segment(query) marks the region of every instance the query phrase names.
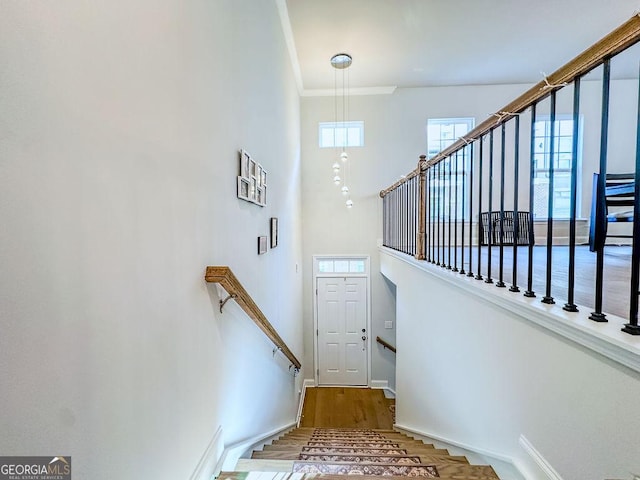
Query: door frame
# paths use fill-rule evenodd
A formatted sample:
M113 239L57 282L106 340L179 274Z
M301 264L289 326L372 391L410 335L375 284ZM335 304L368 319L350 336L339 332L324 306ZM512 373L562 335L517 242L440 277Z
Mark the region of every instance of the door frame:
M365 302L366 312L366 320L367 338L366 342L367 356L366 360L367 374L367 386L371 387L371 296L370 255L349 255L341 254L339 255L313 255L312 291L313 303L313 330L317 333L313 335L314 341L314 370L313 368L315 386L319 386L319 359L318 336L318 278L355 278L353 277L365 278L366 294ZM323 260L351 260L364 261L365 273L337 272L320 272L319 262ZM341 387L349 387L346 384ZM361 385L353 387L363 387Z

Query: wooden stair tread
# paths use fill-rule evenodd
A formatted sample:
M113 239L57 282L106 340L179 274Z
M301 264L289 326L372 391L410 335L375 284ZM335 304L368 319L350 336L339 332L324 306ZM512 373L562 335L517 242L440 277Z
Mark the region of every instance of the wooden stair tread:
M409 476L433 477L437 474L441 478L447 480L500 480L491 466L470 464L465 456L451 456L446 449L438 449L434 446L394 430L301 427L290 431L263 448L252 453L252 459L266 464L257 464L255 480L343 480L346 474L357 475L363 480L379 480L379 476L385 476L385 480L391 480ZM236 470L246 470L242 472L224 472L225 477L220 480L252 480L248 475L252 469L246 463ZM276 465L291 465L291 469L281 468Z

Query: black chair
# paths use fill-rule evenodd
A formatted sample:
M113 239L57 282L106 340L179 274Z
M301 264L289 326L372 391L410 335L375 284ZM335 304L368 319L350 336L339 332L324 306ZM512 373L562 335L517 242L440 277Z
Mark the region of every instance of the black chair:
M634 207L635 187L634 174L606 174L604 188L600 185L598 172L593 174L593 189L589 233L589 243L590 251L594 252L604 247L607 237L620 238L632 238L632 235L620 235L608 234L608 223L619 222L633 222L633 209L621 211L616 209L613 213L609 211L609 207Z

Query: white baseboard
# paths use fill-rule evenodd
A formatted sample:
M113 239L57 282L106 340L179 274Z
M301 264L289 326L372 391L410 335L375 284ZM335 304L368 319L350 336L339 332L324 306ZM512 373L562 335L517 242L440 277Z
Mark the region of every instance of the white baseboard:
M299 427L301 419L304 401L306 394L306 388L315 386L315 379L304 379L303 382L299 403L296 421L296 426Z
M213 436L202 457L190 478L190 480L210 480L216 468L217 464L222 457L224 449L222 433L222 426L219 426Z
M233 470L242 454L248 450L253 449L260 445L265 443L271 439L276 437L286 431L296 427L296 423L294 422L275 429L267 433L246 439L226 447L214 471L214 475L218 475L222 471L228 471Z
M523 434L519 438L519 443L523 449L536 464L537 464L541 471L543 471L549 480L562 480L562 477L558 473L551 465L535 448Z
M423 436L465 449L481 455L488 456L507 463L513 463L512 458L496 452L475 446L427 432L418 431L409 427L398 424L396 424L395 427L410 433Z
M370 384L370 388L373 389L382 389L392 394L391 398L395 398L396 397L396 393L394 389L390 388L388 385L388 381L386 380L371 380Z

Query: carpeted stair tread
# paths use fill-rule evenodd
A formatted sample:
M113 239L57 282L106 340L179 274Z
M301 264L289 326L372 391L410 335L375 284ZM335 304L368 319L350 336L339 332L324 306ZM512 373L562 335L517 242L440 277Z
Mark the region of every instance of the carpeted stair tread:
M407 438L385 438L369 437L365 438L359 437L309 437L283 436L273 442L281 442L285 441L291 443L296 442L300 443L313 442L341 442L354 443L360 441L371 443L377 442L382 443L398 443L420 445L428 445L419 440Z
M322 474L309 474L286 472L240 472L234 471L232 472L221 472L216 479L221 480L344 480L344 476L340 475ZM440 472L442 480L499 480L495 473L479 471L474 474L464 475L454 471L449 476L441 475L448 471ZM380 480L379 476L375 476L359 475L357 480ZM396 476L385 476L385 480L406 480L406 477Z
M406 449L396 448L369 448L347 447L315 447L303 446L300 453L315 454L362 454L385 455L405 455L408 453Z
M419 456L404 455L358 454L317 454L301 453L298 459L302 461L323 462L375 463L396 464L401 464L405 465L422 463Z
M301 456L310 454L298 450L268 450L266 451L256 451L252 452L251 459L297 460L304 460L309 458ZM468 460L463 456L455 456L444 454L436 455L414 454L404 455L420 459L417 463L437 464L444 463L455 463L468 464ZM358 453L353 453L362 457L370 454L370 452ZM348 455L348 452L336 452L340 455ZM316 453L316 455L331 455L325 452L323 453ZM381 453L377 457L389 456Z
M315 462L295 461L293 464L293 472L302 473L329 474L349 475L400 476L409 476L438 477L438 472L435 465L417 464L408 465L375 463L324 462Z
M408 453L408 450L404 448L397 448L393 447L389 448L384 448L352 446L320 446L320 447L304 445L263 445L263 451L293 451L309 453L360 453L365 454L370 453L393 454L404 454Z
M222 472L216 478L219 480L344 480L344 476L340 475L322 474L309 474L288 472L249 472L228 471ZM379 476L374 476L360 475L357 480L380 480ZM406 477L398 476L385 476L385 480L406 480ZM270 473L274 476L269 476Z
M370 448L403 448L398 442L375 442L371 441L363 442L352 442L330 441L318 441L300 442L289 440L276 440L271 443L274 445L295 445L304 446L302 445L311 446L360 446Z

